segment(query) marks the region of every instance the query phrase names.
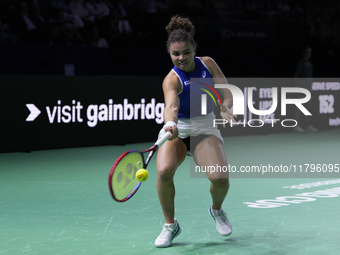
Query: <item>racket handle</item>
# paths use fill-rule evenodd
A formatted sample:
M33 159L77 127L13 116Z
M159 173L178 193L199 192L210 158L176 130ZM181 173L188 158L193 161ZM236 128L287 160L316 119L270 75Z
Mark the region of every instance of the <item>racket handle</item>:
M169 132L167 132L159 139L158 140L155 144L156 145L159 147L168 139L171 133L172 132L167 131Z

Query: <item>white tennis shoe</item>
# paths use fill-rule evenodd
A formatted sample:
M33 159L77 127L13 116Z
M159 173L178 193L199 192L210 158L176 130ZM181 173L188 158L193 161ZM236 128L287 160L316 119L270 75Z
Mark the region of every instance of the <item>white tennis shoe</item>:
M175 218L175 223L171 224L165 224L163 225L163 229L162 231L155 241L155 246L161 248L167 247L171 246L173 239L178 236L181 232L181 229L176 219Z
M226 214L223 210L222 208L219 210L214 210L213 211L212 206L210 206L209 211L210 214L213 218L216 224L216 227L219 233L224 236L228 236L231 235L232 231L232 227L228 219Z

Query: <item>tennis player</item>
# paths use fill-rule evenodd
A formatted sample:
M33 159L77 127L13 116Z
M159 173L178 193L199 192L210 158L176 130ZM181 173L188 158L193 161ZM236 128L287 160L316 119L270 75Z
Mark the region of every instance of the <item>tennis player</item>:
M168 35L167 48L174 66L163 81L163 88L165 103L164 118L165 124L160 132L160 136L167 131L171 132L169 139L160 147L157 157L157 190L165 221L162 232L155 241L155 247L166 247L171 246L173 239L180 234L181 229L174 215L175 207L174 203L175 191L173 179L176 170L184 160L189 150L198 166L227 166L227 161L223 145L223 139L218 129L213 126L214 112L214 104L207 104L207 115L201 115L199 111L191 114L189 101L191 96L191 104L201 102L201 94L195 95L195 91L190 91L190 78L212 78L214 82L228 84L227 80L217 64L209 57L196 57L196 43L193 38L195 28L189 19L174 15L166 28ZM229 187L229 177L228 172L206 172L211 183L210 190L212 201L209 212L216 224L216 228L221 235L226 236L232 234L232 228L225 213L222 208L222 204L227 194ZM226 89L220 90L223 99L221 107L221 115L225 120L236 122L230 109L232 105L232 96L230 91Z

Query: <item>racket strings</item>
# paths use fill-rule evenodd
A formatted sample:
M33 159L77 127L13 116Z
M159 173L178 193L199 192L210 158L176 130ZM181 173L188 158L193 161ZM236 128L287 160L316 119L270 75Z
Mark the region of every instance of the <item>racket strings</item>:
M139 181L135 177L136 172L140 169L144 167L144 160L142 155L138 152L131 152L121 159L117 165L114 172L111 185L112 185L113 192L117 199L123 199L129 196L138 186Z

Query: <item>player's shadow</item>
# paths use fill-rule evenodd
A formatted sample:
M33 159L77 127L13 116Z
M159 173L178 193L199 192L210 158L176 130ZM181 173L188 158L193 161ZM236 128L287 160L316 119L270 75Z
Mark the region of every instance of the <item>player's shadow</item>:
M174 243L173 242L172 247L187 247L187 252L194 252L197 250L208 249L209 251L209 248L215 248L219 246L224 246L228 245L229 241L232 241L229 239L225 239L227 240L222 240L219 242L208 242L204 243L204 242L199 243L189 242L182 242Z
M198 243L192 242L187 242L175 243L171 245L179 252L183 254L204 254L208 255L216 253L216 251L221 251L225 250L228 244L228 241L224 241L222 240L219 242L202 242Z
M174 243L170 246L174 247L187 246L192 246L200 248L207 247L223 245L227 245L227 242L213 242L201 243L185 242L177 242L179 243Z

